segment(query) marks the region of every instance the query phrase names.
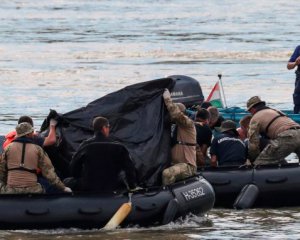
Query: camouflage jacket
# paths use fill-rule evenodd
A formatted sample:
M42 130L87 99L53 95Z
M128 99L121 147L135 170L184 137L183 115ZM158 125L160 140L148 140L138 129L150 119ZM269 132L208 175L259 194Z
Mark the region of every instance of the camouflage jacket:
M196 131L194 123L190 118L186 116L172 100L170 96L164 99L165 103L171 117L171 120L175 122L177 126L177 140L179 144L176 144L172 149L172 164L181 163L187 163L196 166ZM183 144L187 143L191 145Z
M249 125L248 136L249 140L248 145L248 158L250 161L254 161L260 153L260 138L259 123L256 121L251 121Z
M249 125L248 136L249 140L248 153L248 158L252 161L256 159L260 152L260 143L261 135L265 136L269 139L276 139L279 134L293 127L298 127L299 125L291 119L284 115L284 114L277 110L266 107L266 108L258 111L254 114L251 120Z
M15 187L17 186L24 187L31 186L37 183L37 179L36 174L28 171L20 170L16 170L8 171L8 169L16 168L20 167L21 163L22 153L22 147L23 143L19 142L13 142L6 148L2 156L0 164L0 180L2 183L10 185ZM24 162L24 167L30 169L35 169L39 168L43 176L48 180L50 184L55 185L59 189L63 190L65 186L56 174L53 166L48 156L43 149L39 146L35 144L30 143L26 143Z

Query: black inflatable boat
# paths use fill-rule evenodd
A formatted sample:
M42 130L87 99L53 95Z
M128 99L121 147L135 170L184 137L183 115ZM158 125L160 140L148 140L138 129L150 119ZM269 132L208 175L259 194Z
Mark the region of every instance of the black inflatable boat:
M255 207L275 207L298 206L300 205L300 167L298 163L288 163L290 164L278 165L267 165L254 167L229 167L207 168L199 169L198 173L210 182L214 189L216 196L215 206L241 209Z
M65 228L73 227L82 229L91 228L102 228L120 207L124 203L128 202L128 194L98 194L78 194L44 195L40 194L36 195L0 195L0 229L42 229ZM166 224L179 217L184 216L190 212L199 215L204 214L212 208L214 204L215 196L212 187L206 180L201 177L194 177L185 181L179 182L164 188L153 188L141 191L132 195L132 209L127 218L123 221L122 226L134 225L145 226Z

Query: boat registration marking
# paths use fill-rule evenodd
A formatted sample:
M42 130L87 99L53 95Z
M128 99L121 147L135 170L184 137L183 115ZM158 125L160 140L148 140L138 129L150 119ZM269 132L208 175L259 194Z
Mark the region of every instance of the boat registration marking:
M198 198L199 198L205 195L204 191L202 187L197 187L199 188L196 188L189 190L185 192L182 192L182 194L187 202L188 201Z

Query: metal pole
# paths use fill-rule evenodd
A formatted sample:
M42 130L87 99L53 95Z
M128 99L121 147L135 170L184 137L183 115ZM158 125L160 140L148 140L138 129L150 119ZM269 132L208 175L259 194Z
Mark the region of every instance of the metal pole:
M219 81L221 89L222 94L223 96L225 108L227 108L226 98L224 92L222 81L222 73L218 73Z

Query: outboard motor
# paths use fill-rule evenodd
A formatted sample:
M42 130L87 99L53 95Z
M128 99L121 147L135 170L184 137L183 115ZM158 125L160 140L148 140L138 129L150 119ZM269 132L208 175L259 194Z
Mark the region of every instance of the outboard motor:
M190 107L194 105L201 105L201 104L204 100L204 98L201 87L199 83L196 79L187 76L181 75L171 75L173 76L168 76L168 78L172 78L176 81L175 85L171 92L171 96L173 101L176 103L183 103L186 107Z
M198 177L194 177L182 182L173 185L172 191L178 203L178 211L179 215L183 215L190 212L197 215L208 211L214 206L215 198L215 194L213 188L209 182L199 175Z

